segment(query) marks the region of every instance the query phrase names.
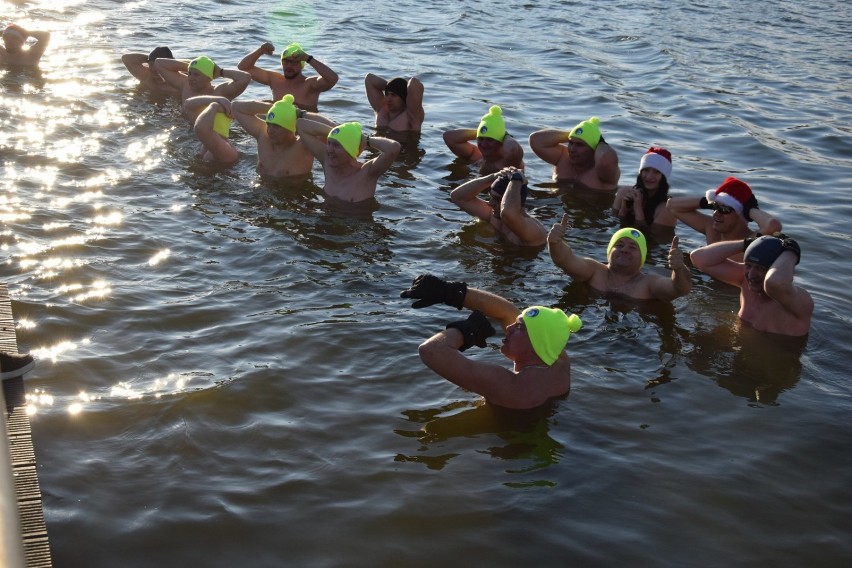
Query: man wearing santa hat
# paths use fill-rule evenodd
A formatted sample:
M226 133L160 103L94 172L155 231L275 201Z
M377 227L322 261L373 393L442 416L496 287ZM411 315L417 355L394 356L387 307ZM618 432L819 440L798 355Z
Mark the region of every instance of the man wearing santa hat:
M692 196L670 198L666 206L674 216L705 236L707 244L723 241L742 240L756 233L749 228L748 222L753 221L757 224L759 234L770 234L780 231L782 226L780 221L759 208L756 198L748 184L734 177L729 177L716 189L707 191L705 196L697 197ZM699 209L713 210L712 214L701 213ZM736 258L742 259L741 251Z

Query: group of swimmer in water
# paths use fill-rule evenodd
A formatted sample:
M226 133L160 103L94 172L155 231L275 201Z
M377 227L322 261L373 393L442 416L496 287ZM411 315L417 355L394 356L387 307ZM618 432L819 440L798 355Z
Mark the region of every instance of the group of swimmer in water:
M601 134L599 118L591 117L569 130L545 129L530 134L529 145L537 156L553 166L553 178L563 187L615 193L612 209L625 227L614 233L607 248L607 263L577 256L565 240L571 221L566 214L549 229L524 209L528 191L522 146L508 133L500 107L494 105L475 127L448 131L442 135L449 150L479 167L479 175L452 190L450 197L461 209L489 223L510 242L518 246L547 247L552 262L573 278L602 293L617 294L636 300L670 301L691 292L692 276L674 235L668 254L670 277L642 272L648 251L645 233L672 232L678 220L705 235L706 245L689 253L693 267L740 289L739 318L761 332L800 337L808 334L814 306L810 293L792 282L801 254L798 242L782 233L780 221L760 208L750 186L733 176L701 196L670 197L668 193L673 158L667 149L653 146L642 156L635 185L618 187L620 172L617 155ZM241 60L236 69L223 68L204 55L188 60L175 59L168 47L122 55L124 65L143 87L156 93L179 97L183 111L202 145L203 159L234 163L239 154L227 139L232 119L257 141L257 170L259 174L284 177L310 174L315 158L323 168L325 194L352 203L374 197L377 181L399 155L401 144L390 137L365 134L358 122L338 124L317 112L319 95L337 84L337 73L293 42L280 52L281 73L256 66L261 57L276 54L272 43L264 43ZM422 361L437 374L499 406L524 409L539 406L553 398L567 395L570 388L570 360L565 350L571 334L582 327L579 316L538 304L521 310L506 299L483 290L425 274L417 277L401 297L413 299L414 309L439 304L472 310L468 318L453 322L419 346ZM423 85L417 78L387 80L369 73L363 81L378 131L399 134L420 131L424 120ZM489 318L501 324L505 335L500 352L515 364L512 369L468 358L461 353L472 346L485 347L485 340L495 333ZM273 101L234 101L253 81L270 86ZM368 148L376 156L361 163L357 158ZM309 77L302 72L308 64L317 74Z

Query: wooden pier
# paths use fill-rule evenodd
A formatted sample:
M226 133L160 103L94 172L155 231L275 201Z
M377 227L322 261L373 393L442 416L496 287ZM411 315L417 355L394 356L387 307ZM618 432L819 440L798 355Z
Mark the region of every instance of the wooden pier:
M0 475L7 481L11 474L17 506L17 519L9 495L0 495L0 499L5 500L9 509L0 520L0 529L4 533L0 539L0 563L12 567L20 565L30 568L44 568L52 566L52 562L43 511L42 498L36 470L36 464L29 419L27 412L23 377L2 381L6 413L1 430L5 430L5 444L0 445L0 451L9 454L0 457L0 462L7 471L0 471ZM0 282L0 349L7 352L17 353L17 342L11 306L6 285ZM21 563L21 544L23 552L23 563ZM0 491L4 484L0 482Z

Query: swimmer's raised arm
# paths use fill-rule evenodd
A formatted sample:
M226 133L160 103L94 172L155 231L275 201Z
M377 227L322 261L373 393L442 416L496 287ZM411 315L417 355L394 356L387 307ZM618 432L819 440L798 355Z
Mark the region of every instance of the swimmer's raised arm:
M567 230L570 226L569 219L567 213L562 216L560 222L554 224L548 234L547 241L548 251L555 265L561 269L577 281L584 282L590 281L598 270L606 270L606 266L592 259L578 257L564 240Z
M562 145L569 140L569 131L554 129L542 129L529 135L529 141L530 147L537 156L546 162L556 166L563 154L567 149Z
M477 134L477 129L466 128L462 129L450 130L443 133L443 139L450 150L457 156L475 161L481 158L480 152L476 145L470 142L475 141Z
M271 72L256 66L259 59L262 55L273 55L275 49L273 44L269 42L265 42L259 47L244 57L237 66L238 70L249 72L252 79L262 84L269 85L274 74Z
M401 144L394 140L378 136L368 136L362 135L362 147L370 148L379 151L379 155L365 163L368 172L376 178L387 171L401 151Z

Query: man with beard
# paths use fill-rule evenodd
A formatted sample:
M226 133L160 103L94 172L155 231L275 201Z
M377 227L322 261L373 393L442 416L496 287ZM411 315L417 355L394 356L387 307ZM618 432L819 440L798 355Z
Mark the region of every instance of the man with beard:
M37 66L48 45L51 33L42 31L29 31L16 24L10 24L2 32L3 44L0 48L0 64L23 66ZM37 40L27 47L26 43L29 37Z
M257 61L263 55L273 55L276 49L272 43L266 42L243 58L238 65L238 69L248 72L253 80L269 86L272 91L273 100L281 100L285 94L293 94L296 106L303 109L316 112L320 93L330 90L338 81L338 75L326 65L304 51L298 43L291 43L282 51L280 56L283 73L268 70L257 67ZM304 77L303 70L307 63L317 72L319 76Z
M419 79L413 77L407 81L398 77L388 81L377 75L370 73L365 76L365 88L368 100L376 115L376 128L383 128L398 132L420 132L425 115L422 104L424 88Z
M401 149L400 143L394 140L377 136L364 136L360 123L352 122L332 126L306 118L298 118L297 123L297 133L317 160L321 163L325 175L324 192L329 196L350 203L362 202L374 197L379 176L386 172L398 155ZM365 148L379 152L377 156L364 162L358 161L358 157Z
M572 130L546 129L534 132L529 137L530 147L538 157L553 165L553 179L561 186L571 189L586 189L610 191L616 189L620 176L618 157L614 149L607 144L600 132L599 118L593 117L579 123Z
M715 190L709 189L703 197L674 197L668 199L666 207L674 216L705 236L707 244L723 241L739 240L756 235L748 226L749 221L756 221L759 234L770 234L780 231L782 227L780 221L758 208L757 200L748 184L734 177L729 177ZM742 249L734 252L734 260L742 260ZM698 209L713 210L712 215L701 213Z
M444 132L443 138L447 146L455 155L469 160L480 168L480 176L496 172L506 167L513 167L524 170L523 150L518 143L507 131L501 107L494 105L489 108L489 112L483 116L476 129L457 129Z
M647 245L644 235L636 228L624 228L613 234L607 249L608 264L604 264L590 258L581 258L575 255L563 238L569 226L567 213L559 223L555 223L548 235L548 249L553 262L560 268L577 281L586 283L599 292L626 296L636 300L672 300L688 293L692 287L690 270L683 263L683 253L678 247L679 241L677 235L673 238L668 255L668 262L672 271L670 279L661 275L645 274L640 271L646 261Z
M739 318L759 331L789 336L803 336L808 334L814 307L813 299L807 291L793 283L794 270L800 259L801 249L797 242L782 233L735 241L717 242L695 250L690 255L693 265L714 278L740 288L740 303ZM730 258L739 252L743 254L744 262L738 262Z

